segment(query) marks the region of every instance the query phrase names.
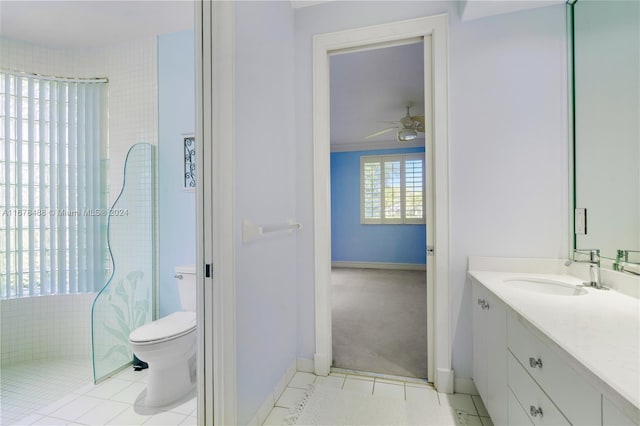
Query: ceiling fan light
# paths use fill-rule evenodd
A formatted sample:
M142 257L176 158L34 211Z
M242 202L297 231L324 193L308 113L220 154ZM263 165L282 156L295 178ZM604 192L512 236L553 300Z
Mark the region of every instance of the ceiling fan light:
M403 129L399 131L398 130L397 137L398 142L406 142L415 140L417 137L417 131L413 129Z

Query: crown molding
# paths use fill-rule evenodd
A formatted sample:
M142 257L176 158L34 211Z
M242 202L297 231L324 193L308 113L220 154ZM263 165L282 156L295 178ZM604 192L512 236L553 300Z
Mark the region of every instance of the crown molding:
M419 137L417 140L410 142L405 142L401 143L396 140L376 141L366 141L342 143L331 143L330 148L330 152L341 152L358 151L371 150L394 149L406 148L425 147L425 140Z

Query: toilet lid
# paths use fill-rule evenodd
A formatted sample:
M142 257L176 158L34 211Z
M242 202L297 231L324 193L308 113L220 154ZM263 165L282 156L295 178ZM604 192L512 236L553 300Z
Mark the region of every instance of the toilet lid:
M194 312L176 312L160 319L144 325L134 330L130 333L129 340L135 343L142 343L169 339L174 337L178 337L187 333L195 329L196 325L196 316Z

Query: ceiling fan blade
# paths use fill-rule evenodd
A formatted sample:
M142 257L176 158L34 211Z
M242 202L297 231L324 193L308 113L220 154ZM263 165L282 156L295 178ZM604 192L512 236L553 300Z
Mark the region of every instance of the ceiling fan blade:
M398 128L396 127L391 127L377 132L375 132L366 136L365 139L367 139L381 135L390 131L395 130Z

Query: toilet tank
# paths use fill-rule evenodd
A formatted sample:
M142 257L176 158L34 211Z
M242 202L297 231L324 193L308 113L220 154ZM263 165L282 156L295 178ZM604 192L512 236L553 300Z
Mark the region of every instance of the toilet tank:
M184 311L196 312L196 276L195 265L175 266L175 277L179 293L181 309Z

